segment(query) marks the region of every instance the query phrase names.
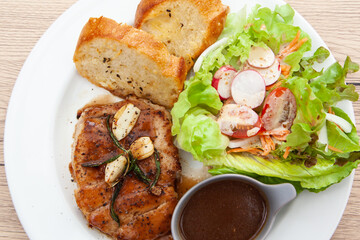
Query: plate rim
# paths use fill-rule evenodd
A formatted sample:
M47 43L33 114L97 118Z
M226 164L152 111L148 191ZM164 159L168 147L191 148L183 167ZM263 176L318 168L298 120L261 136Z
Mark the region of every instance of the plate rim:
M91 4L96 3L96 0L80 0L75 3L58 17L44 33L34 46L25 61L14 85L8 105L5 122L4 133L4 154L5 172L12 201L18 217L28 237L38 236L31 230L32 223L28 221L28 217L23 214L20 206L19 199L16 199L17 191L16 185L10 173L14 171L13 166L10 162L9 149L11 129L8 127L13 116L16 109L14 109L15 103L18 93L25 85L25 74L29 71L28 68L32 59L35 57L42 45L51 34L62 24L63 20L67 18L77 11L77 9L81 8L83 4ZM338 218L337 223L333 230L329 235L329 239L336 230L337 226L339 223L343 214L349 198L352 187L355 171L353 171L349 177L350 182L347 186L346 192L347 194L346 200L343 204L340 216ZM313 27L295 10L296 14L302 19L302 24L308 25L319 37L325 47L328 48L324 41ZM286 3L281 0L276 1L279 2ZM261 0L256 1L261 2Z

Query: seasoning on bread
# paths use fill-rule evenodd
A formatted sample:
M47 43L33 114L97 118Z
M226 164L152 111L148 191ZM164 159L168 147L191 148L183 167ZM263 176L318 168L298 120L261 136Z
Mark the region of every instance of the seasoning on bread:
M152 34L164 43L172 54L184 57L188 71L194 64L193 60L197 58L204 50L216 41L223 30L227 15L229 11L229 7L222 4L220 0L142 0L137 7L134 26Z
M119 24L113 20L103 17L98 18L90 18L84 27L80 35L73 59L79 73L93 83L108 90L115 95L121 97L125 97L131 93L139 97L148 99L155 103L171 108L176 101L183 88L184 81L186 77L186 68L183 58L171 55L164 44L146 32L125 24Z

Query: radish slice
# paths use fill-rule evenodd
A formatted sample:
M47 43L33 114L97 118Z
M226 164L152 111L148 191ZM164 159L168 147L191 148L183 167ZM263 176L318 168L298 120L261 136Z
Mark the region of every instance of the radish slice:
M253 148L262 147L261 141L259 136L253 136L253 137L238 139L230 140L228 147L231 148Z
M214 75L213 81L212 82L212 86L217 90L221 100L225 100L231 97L231 84L233 79L237 72L233 67L229 66L222 66Z
M199 71L203 62L204 58L212 51L226 43L228 40L228 38L224 38L216 42L205 50L198 58L194 65L193 69L195 73Z
M275 60L275 55L272 50L268 47L253 46L250 51L248 60L246 61L252 66L258 68L267 68L273 65L273 64Z
M352 125L344 119L336 115L328 113L326 113L326 120L330 121L336 124L346 133L350 133L352 130Z
M244 70L252 69L255 70L260 73L260 74L264 79L266 86L269 86L275 83L280 77L281 73L281 69L279 61L276 59L273 64L268 68L256 68L252 66L247 63L244 64Z
M231 87L231 93L233 98L236 103L241 105L245 105L251 108L255 108L261 105L264 99L266 89L265 82L261 75L257 71L251 70L246 70L237 74L233 80Z
M245 138L253 136L257 134L261 128L261 122L259 117L257 113L250 108L246 106L242 106L235 104L227 104L221 109L220 116L217 121L219 125L220 129L223 134L237 138Z

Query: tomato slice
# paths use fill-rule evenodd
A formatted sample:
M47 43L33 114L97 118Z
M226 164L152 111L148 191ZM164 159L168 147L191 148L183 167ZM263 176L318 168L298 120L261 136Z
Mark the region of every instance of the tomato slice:
M236 138L246 138L254 136L259 132L262 126L261 120L257 113L249 107L236 104L225 104L220 112L220 116L217 121L220 127L221 132L226 135Z
M268 131L274 129L281 128L290 129L296 116L296 111L297 109L296 104L296 100L292 92L288 88L280 87L275 89L269 94L265 100L261 116L261 120L263 124L263 128Z

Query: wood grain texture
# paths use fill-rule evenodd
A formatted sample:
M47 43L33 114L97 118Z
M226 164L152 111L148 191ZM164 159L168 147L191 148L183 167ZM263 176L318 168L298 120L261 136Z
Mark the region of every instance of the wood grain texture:
M24 62L37 41L50 25L68 8L77 1L73 0L2 0L0 6L0 123L0 152L1 156L0 163L0 239L28 239L18 219L11 200L5 176L3 153L3 135L6 110L13 86ZM329 47L338 61L343 62L347 55L351 56L354 61L360 63L360 30L355 23L360 23L360 1L356 0L287 0L292 6L314 27ZM360 170L355 177L350 198L342 219L332 239L337 240L354 240L359 239L358 230L358 224L360 220ZM348 78L348 82L360 85L360 73L355 73ZM357 123L360 123L360 102L356 102L354 106ZM357 91L360 92L360 86L357 86ZM360 124L356 125L360 130Z

